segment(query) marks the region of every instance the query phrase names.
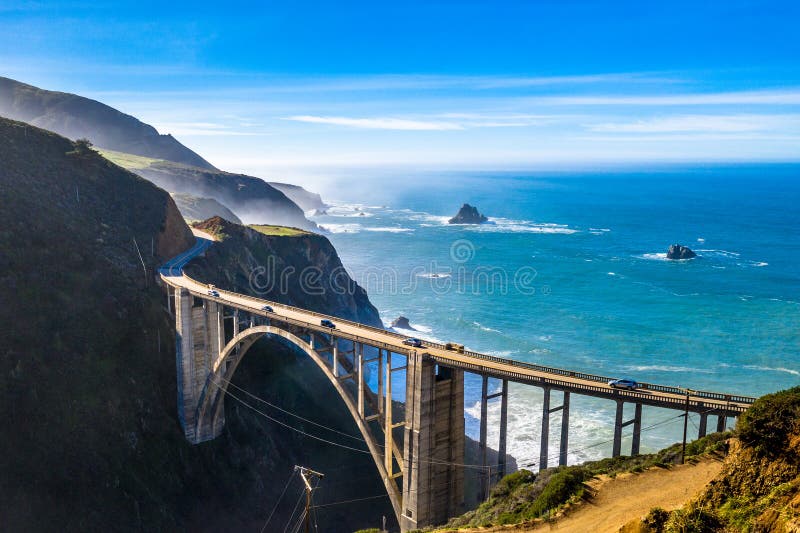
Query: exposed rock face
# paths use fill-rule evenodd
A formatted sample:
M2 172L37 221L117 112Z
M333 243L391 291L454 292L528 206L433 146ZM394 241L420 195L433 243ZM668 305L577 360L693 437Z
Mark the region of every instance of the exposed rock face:
M477 208L469 204L465 203L460 209L456 216L455 216L449 220L449 224L479 224L487 222L488 218L479 212Z
M53 131L70 139L87 138L99 147L159 159L163 159L210 169L215 168L200 156L169 135L160 135L155 128L100 102L73 94L45 90L0 76L0 115Z
M411 325L408 319L404 316L400 316L394 320L391 324L391 328L397 328L409 330L416 330Z
M231 223L217 216L196 225L196 227L225 237L208 251L205 258L189 265L186 271L197 278L231 290L247 292L267 299L383 328L377 309L370 303L366 291L350 278L335 250L326 237L318 234L302 232L288 236L266 235L247 227Z
M696 257L696 253L687 247L679 244L674 244L669 247L667 254L667 259L677 260L688 259Z

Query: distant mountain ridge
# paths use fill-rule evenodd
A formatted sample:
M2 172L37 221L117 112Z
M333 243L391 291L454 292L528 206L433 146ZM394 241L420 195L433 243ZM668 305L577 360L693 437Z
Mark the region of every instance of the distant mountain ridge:
M72 139L87 138L99 147L132 154L167 160L212 170L217 169L199 155L182 144L169 134L161 135L155 128L100 102L74 94L45 90L8 78L0 77L0 115L32 124Z
M108 159L171 192L214 200L232 212L234 217L217 207L206 213L210 216L215 214L251 223L286 225L319 232L319 226L306 218L303 211L324 206L320 197L298 186L282 183L270 184L260 178L221 171L169 135L160 135L155 128L100 102L73 94L46 90L0 76L0 116L22 121L73 139L88 138ZM182 214L189 219L197 217L196 202L177 201Z

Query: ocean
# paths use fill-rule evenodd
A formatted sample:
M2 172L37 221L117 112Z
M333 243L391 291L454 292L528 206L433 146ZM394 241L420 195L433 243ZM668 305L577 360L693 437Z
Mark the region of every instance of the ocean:
M326 228L348 271L367 291L386 325L401 314L418 330L407 334L438 341L456 341L480 352L551 366L703 390L759 395L800 384L800 166L759 166L632 169L591 172L541 172L404 173L348 179L329 195L333 207L313 220ZM571 405L569 463L611 456L614 402L573 395ZM522 467L538 463L542 392L535 387L510 384L508 450ZM653 451L680 440L683 426L681 413L645 407L641 451ZM468 374L465 386L467 433L478 437L480 379ZM481 226L448 225L447 220L466 202L478 207L491 221ZM691 247L699 256L685 261L667 261L664 254L673 242ZM560 416L551 416L550 465L557 463ZM496 447L499 403L490 403L489 444ZM697 416L689 417L689 435L697 435ZM623 452L630 449L630 426L624 431Z

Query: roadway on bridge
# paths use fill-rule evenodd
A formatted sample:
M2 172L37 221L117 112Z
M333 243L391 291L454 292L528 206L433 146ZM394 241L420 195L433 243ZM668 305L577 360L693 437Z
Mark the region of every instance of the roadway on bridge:
M550 369L476 353L462 354L427 342L423 348L415 348L402 344L406 337L396 333L246 295L231 292L216 288L220 296L214 297L209 294L209 286L185 275L182 269L192 258L200 256L213 242L197 233L197 242L191 249L166 263L160 270L162 279L171 286L184 288L197 297L214 300L227 306L322 332L388 349L401 355L416 350L428 354L438 363L517 382L555 388L585 394L663 407L678 408L686 402L687 395L675 387L645 384L641 390L629 391L612 388L607 383L608 378L558 369ZM753 398L712 393L690 392L691 410L696 412L707 411L714 409L723 410L732 415L745 410L753 402ZM335 331L324 327L319 323L323 319L328 319L336 325ZM263 311L264 306L270 306L274 312Z

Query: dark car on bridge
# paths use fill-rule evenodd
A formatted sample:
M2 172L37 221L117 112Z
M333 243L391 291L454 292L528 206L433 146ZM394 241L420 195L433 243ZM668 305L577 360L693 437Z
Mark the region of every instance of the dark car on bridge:
M213 297L218 298L220 295L218 291L212 289L208 291L208 295Z
M336 325L331 321L327 319L322 319L320 323L322 327L326 327L331 329L335 329Z
M261 310L266 312L273 313L274 311L272 307L268 305L266 305L262 307Z
M617 388L631 390L635 390L640 387L639 383L632 379L628 378L622 378L609 381L608 385L613 388Z
M423 347L423 344L421 340L417 338L408 338L404 340L403 339L403 344L406 345L416 347Z

